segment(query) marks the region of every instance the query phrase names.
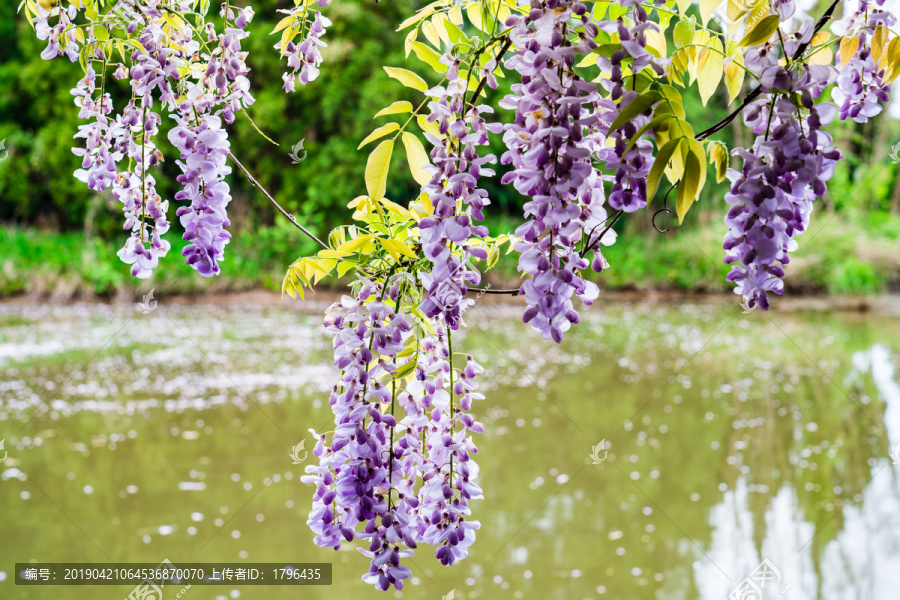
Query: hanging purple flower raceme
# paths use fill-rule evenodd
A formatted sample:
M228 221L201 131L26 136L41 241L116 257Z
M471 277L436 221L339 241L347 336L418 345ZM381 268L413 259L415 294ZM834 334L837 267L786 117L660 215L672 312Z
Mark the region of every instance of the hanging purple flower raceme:
M226 133L222 127L222 118L211 114L211 110L218 100L195 85L191 85L184 100L178 104L178 113L173 115L178 125L169 132L169 141L180 151L182 160L176 162L183 172L176 178L185 188L175 194L175 200L189 201L191 206L182 206L175 212L185 230L183 239L191 243L182 250L188 265L197 270L200 275L208 277L220 274L219 261L224 259L224 248L232 236L224 228L230 225L226 209L231 199L230 190L225 178L232 170L227 161L230 144Z
M308 6L277 10L280 12L301 20L301 40L298 44L291 40L283 50L282 56L287 58L287 65L290 71L284 73L282 77L284 82L283 89L288 92L294 92L297 80L302 86L316 79L319 74L319 67L323 60L320 48L327 46L321 39L325 32L332 22L320 12L315 10L310 10ZM318 0L318 6L325 7L330 4L330 0ZM273 47L282 51L281 42Z
M74 148L72 153L83 158L81 167L74 174L77 179L86 183L89 189L96 191L103 191L116 180L117 163L122 157L121 153L116 153L112 147L112 139L111 122L108 116L113 110L111 96L104 92L99 98L95 98L97 76L93 68L93 64L89 62L85 77L70 91L75 98L75 103L79 108L78 118L92 120L87 124L79 125L79 132L73 137L85 140L85 148Z
M312 453L319 458L319 465L308 465L302 481L316 485L308 523L318 545L338 549L344 541L363 540L368 545L358 550L372 560L363 580L381 590L401 589L411 571L400 563L422 542L437 546L436 555L446 566L465 557L479 523L470 519L469 500L483 496L475 481L479 470L470 456L477 451L469 433L480 433L484 428L468 414L473 400L483 398L474 380L482 370L470 356L464 368L452 373L447 329L440 319L435 322L433 334L424 334L418 342L413 376L403 389L398 389L399 380L383 386L379 379L397 372L413 359L399 356L412 342L413 331L405 316L397 312L401 286L411 283L400 274L394 276L385 291L380 284L361 278L359 292L332 305L326 313L325 329L333 338L335 364L341 371L341 379L332 391L329 401L336 419L330 443L326 435L312 432L318 441Z
M145 51L136 49L131 56L132 64L130 75L132 90L135 96L149 98L152 106L153 93L158 92L161 101L171 108L175 107L177 95L176 85L181 76L178 68L185 67L187 58L198 46L196 40L182 48L172 47L171 42L160 21L150 20L143 28L138 38ZM142 7L134 12L134 23L142 22L146 8Z
M728 231L725 237L726 264L734 263L727 279L737 284L736 293L743 295L748 308L769 306L768 293L782 294L784 267L789 261L789 252L797 248L796 237L807 229L814 199L826 193L826 183L833 174L840 152L831 145L832 137L822 130L838 113L834 104L813 100L834 77L834 68L806 67L786 69L775 63L761 73L760 81L766 91L765 97L748 105L743 112L744 121L758 136L752 148L735 151L744 160L741 172L728 170L732 186L725 200L732 206L725 219ZM791 100L790 96L798 97L802 110Z
M576 295L587 305L599 296L599 288L579 275L592 264L582 255L597 246L578 252L575 247L606 218L602 180L590 162L591 151L596 150L596 142L584 134L586 129L598 127L600 120L593 107L599 99L597 86L578 77L573 71L576 55L588 53L597 46L592 40L598 29L588 16L585 5L573 0L533 1L529 17L511 17L506 23L513 27L512 38L519 51L505 63L521 75L523 81L512 85L512 94L501 102L500 106L516 110L515 122L506 126L504 137L508 150L500 161L512 165L516 169L504 176L502 183L512 182L519 192L532 198L525 205L526 222L516 230L519 270L532 276L519 289L529 303L523 318L546 338L561 341L563 333L580 319L571 299ZM569 20L580 19L583 29L573 44L568 41ZM595 268L599 271L606 263L596 251Z
M641 0L624 0L619 4L631 9L632 24L627 24L622 16L614 21L604 21L599 24L599 28L609 33L617 33L622 47L608 56L598 55L597 64L604 73L609 73L609 77L601 80L601 85L609 92L609 96L598 101L598 106L602 109L600 122L606 124L607 136L615 143L602 147L597 156L613 174L611 178L613 183L608 200L611 208L630 213L644 208L650 200L647 196L646 181L654 160L652 143L645 133L630 149L626 148L640 129L651 120L652 108L636 116L615 131L608 133L608 126L639 94L628 86L623 74L623 64L626 59L630 60L628 68L633 77L646 68L651 68L660 76L665 73L661 62L647 51L646 30L659 31L658 25L649 21L648 15Z
M432 368L438 371L438 376L423 385L424 390L423 403L431 407L430 421L424 429L425 447L427 451L423 465L423 484L419 492L418 513L421 519L420 536L422 542L436 546L435 557L446 567L467 557L469 548L474 542L476 529L480 528L480 522L471 519L470 500L483 498L482 490L475 482L479 469L472 456L478 452L470 433L481 433L484 427L468 414L473 400L484 398L477 391L476 378L484 369L469 355L464 369L450 369L448 348L443 343L443 329L439 325L436 329L437 337L434 341L435 361ZM454 381L449 395L444 389L445 375Z
M218 44L211 56L205 56L208 64L202 84L217 97L217 102L223 105L221 115L227 124L233 123L236 113L253 104L255 100L249 91L250 83L247 77L250 70L246 63L247 52L242 50L241 41L249 37L249 32L244 29L252 20L254 13L252 7L236 8L223 3L219 14L225 17L226 21L224 32L220 34L210 31L209 42L214 42Z
M890 99L890 84L884 81L885 71L888 61L881 67L877 66L872 55L872 42L875 29L881 26L890 28L897 22L892 13L883 9L884 0L867 1L859 0L854 11L832 24L831 31L838 36L850 36L858 38L858 48L846 64L841 64L840 52L837 57L837 65L840 70L831 96L840 107L839 118L844 121L849 118L862 123L882 112L882 103L888 103ZM886 54L887 42L882 52Z
M391 586L401 589L403 580L411 575L409 569L399 564L399 559L410 554L416 543L408 515L416 503L401 497L395 506L393 496L394 484L404 477L403 461L392 461L391 441L397 422L393 415L383 413L382 408L392 403L393 391L380 383L377 378L396 372L402 362L397 356L404 348L411 328L405 317L383 300L384 293L377 284L361 278L361 288L356 298L345 296L326 313L325 328L333 337L335 365L342 370L342 378L332 391L330 402L336 418L330 447L321 434L313 454L321 458L318 466L308 466L303 481L317 486L308 523L317 536L315 540L318 545L339 548L343 540L351 541L355 537L369 542L368 550L360 548L361 552L372 559L369 572L362 579L384 591ZM389 300L397 301L397 287L392 285ZM358 523L365 523L364 531L357 531Z
M481 114L494 112L489 106L466 106L467 80L459 76L459 60L445 54L440 61L448 66L446 74L447 85L429 89L426 94L434 98L429 104L429 121L437 123L440 135L425 133L432 145L432 180L421 188L434 206L434 215L419 221L423 253L433 264L431 271L419 273L424 291L420 309L429 317L443 316L453 330L459 327L461 313L475 301L464 298L469 286L480 283L480 274L468 266L469 258L487 258L485 248L471 245L470 238L482 238L488 234L486 226L475 224L483 219L483 208L490 203L487 192L478 187L479 176L493 176L494 170L482 166L496 162L494 155L478 156L477 146L487 145L489 128L499 133L500 128L486 123ZM486 84L496 87L496 81L489 77Z
M76 36L76 28L71 26L78 13L76 4L69 4L68 8L64 9L58 4L48 10L36 3L34 7L37 11L34 21L36 37L42 41L47 39L47 45L40 55L45 60L49 60L65 54L72 63L78 61L80 46ZM55 18L57 22L53 25L49 24Z
M131 100L116 121L113 133L115 137L114 146L118 152L128 157L134 169L118 173L112 190L114 197L122 203L125 218L124 229L131 231L125 245L116 253L124 263L132 265L131 272L134 277L145 279L150 277L160 258L166 255L171 245L161 237L170 229L166 217L168 202L162 200L155 190L155 178L147 172L148 168L162 162L162 155L153 142L154 136L158 133L159 115L148 108L150 102L144 97L142 109Z

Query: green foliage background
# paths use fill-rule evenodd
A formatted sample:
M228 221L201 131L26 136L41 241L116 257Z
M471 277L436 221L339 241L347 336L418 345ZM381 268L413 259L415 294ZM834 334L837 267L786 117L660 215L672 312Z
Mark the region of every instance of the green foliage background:
M432 85L438 81L433 71L413 56L406 60L396 25L422 4L411 0L338 0L324 11L334 23L327 33L321 77L290 95L280 89L284 65L273 46L277 38L269 35L280 15L275 10L291 5L283 0L257 0L251 37L245 43L256 102L250 110L254 121L279 147L267 141L241 116L231 129L232 150L262 184L303 223L324 236L331 227L349 220L348 202L365 191L363 175L370 145L357 152L358 142L388 117L372 120L376 111L401 98L418 105L423 96L387 77L382 65L403 66L421 73ZM120 206L108 193L93 194L71 175L80 162L71 152L79 122L69 91L81 76L79 66L60 59L46 62L39 57L42 45L11 2L0 6L0 140L5 139L9 155L0 164L0 223L4 224L0 257L0 294L53 290L59 277L75 277L74 293L103 294L135 285L113 252L122 242ZM884 115L865 125L841 124L830 128L845 156L824 200L819 201L808 238L823 227L797 268L789 266L788 286L845 293L876 293L900 279L900 259L895 249L900 230L900 185L888 152L900 135L898 123ZM619 221L620 241L606 252L613 267L597 279L609 287L726 290L721 245L727 185L710 180L681 229L675 228L674 219L661 215L658 223L674 228L666 235L657 234L649 224L652 213L663 205L664 185L650 210ZM221 282L188 283L195 274L180 272L180 234L177 218L168 237L174 243L161 275L179 291L278 286L280 275L292 259L313 249L309 242L281 220L266 200L237 173L230 177L234 199L229 208L235 237L227 249ZM489 224L507 232L520 222L522 200L510 186L499 186L500 175L484 183L490 194ZM703 107L694 89L684 95L687 115L698 131L720 119L730 111L723 91ZM396 152L387 197L404 204L419 192L401 152ZM157 179L159 192L170 199L177 189L175 151L163 143L167 161ZM751 143L751 132L735 125L715 136L730 145ZM291 163L289 152L302 139L306 157L298 166ZM499 278L515 279L515 263L509 260L500 263ZM129 91L124 83L114 82L114 99L120 107ZM492 103L508 91L508 77L488 97ZM496 135L491 149L499 158L503 144ZM164 119L160 138L165 140L169 119Z

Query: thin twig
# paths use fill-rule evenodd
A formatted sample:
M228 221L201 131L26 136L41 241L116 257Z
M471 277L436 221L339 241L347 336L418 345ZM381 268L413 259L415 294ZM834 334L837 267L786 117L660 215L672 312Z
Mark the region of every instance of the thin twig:
M723 119L714 125L696 135L694 139L702 140L721 130L741 114L742 110L757 98L761 93L761 86L750 91L738 108ZM825 25L831 18L834 11L840 2L840 0L834 0L816 24L810 41L801 44L793 55L792 60L798 60L809 46L812 39Z
M614 225L621 216L624 211L620 209L616 212L611 221L598 236L595 241L590 243L586 246L582 252L583 257L587 252L592 250L596 250L595 246L597 246L605 235Z
M510 295L517 296L521 293L519 289L511 289L473 288L468 288L466 293L476 292L474 293L483 294Z
M300 230L324 249L329 249L329 247L312 233L303 226L299 224L294 216L283 209L261 184L256 180L236 157L229 150L228 156L253 186L260 190L263 194L276 209Z
M487 76L482 78L474 92L472 98L468 101L468 106L474 108L474 104L477 98L484 88L487 81ZM499 62L500 58L508 51L512 44L512 39L508 36L504 44L500 49L497 55L497 61Z

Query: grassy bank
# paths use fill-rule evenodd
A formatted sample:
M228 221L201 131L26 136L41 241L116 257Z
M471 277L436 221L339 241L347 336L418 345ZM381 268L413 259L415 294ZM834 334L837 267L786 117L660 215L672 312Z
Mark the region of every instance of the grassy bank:
M179 254L185 243L172 236L173 248L149 281L131 279L127 267L116 257L117 244L78 233L55 233L29 229L0 227L0 296L27 294L61 300L77 297L131 295L154 288L161 294L244 291L257 288L279 289L284 269L298 256L316 249L288 226L235 234L222 265L222 276L205 280L185 265ZM876 294L900 287L900 217L877 214L844 220L840 215L831 221L826 213L800 240L800 246L788 268L787 287L794 292L849 294ZM730 267L723 264L721 227L674 229L666 234L621 235L614 245L603 250L612 267L595 279L607 289L665 290L723 292L732 288L724 279ZM517 278L514 256L504 257L487 279L495 286L514 286ZM490 224L493 231L515 229L512 222L496 221Z

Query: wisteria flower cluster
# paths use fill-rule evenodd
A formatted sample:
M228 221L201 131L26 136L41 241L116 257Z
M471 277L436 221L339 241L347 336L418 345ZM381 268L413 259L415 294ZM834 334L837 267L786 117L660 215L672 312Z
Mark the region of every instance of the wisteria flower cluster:
M884 80L886 66L878 66L872 51L872 44L878 28L891 28L896 22L894 15L883 8L884 0L877 0L873 3L866 0L860 0L856 9L834 23L831 28L832 32L840 36L849 36L857 40L857 48L845 65L841 63L841 55L838 53L837 64L841 69L832 92L833 99L840 107L839 117L842 121L849 118L857 122L864 122L882 112L882 104L890 101L890 84Z
M233 123L235 114L255 102L249 91L247 53L240 48L254 13L251 7L236 8L223 4L220 13L226 24L221 33L208 23L202 40L187 21L190 2L120 0L104 24L82 30L72 26L78 12L75 7L36 10L35 27L38 38L49 42L42 56L48 59L64 55L74 62L87 55L86 77L72 90L80 117L91 122L79 127L78 139L84 139L84 147L73 150L82 160L82 167L74 175L95 192L112 187L113 196L122 203L129 237L118 255L137 278L148 278L171 246L162 236L169 230L168 203L157 194L150 168L163 162L163 154L153 141L161 121L157 101L177 124L168 137L181 154L182 175L177 179L185 186L174 198L191 203L176 210L189 243L183 252L188 264L204 276L217 275L229 234L223 229L230 224L225 211L231 195L225 177L231 172L226 163L230 146L222 122ZM131 66L110 62L109 47L96 37L99 26L107 30L106 38L115 25L135 36L128 59ZM115 116L110 94L103 89L107 66L118 80L128 79L133 96L121 113ZM199 77L185 79L199 62L202 66ZM99 77L95 65L103 67ZM89 32L79 37L77 31Z
M464 369L451 368L448 332L439 324L432 334L419 339L407 318L396 310L401 303L402 276L398 275L388 282L388 287L360 278L358 292L332 305L326 313L325 329L333 338L335 364L343 374L331 393L330 403L335 416L332 437L312 431L318 441L313 452L320 464L307 466L303 481L317 486L308 522L320 546L339 549L342 543L357 539L368 543L358 549L372 561L363 580L384 591L393 586L399 590L412 572L399 562L422 543L436 546L435 556L446 566L466 557L480 523L470 519L469 500L482 497L481 489L474 482L479 470L471 455L477 451L468 432L481 432L483 427L468 414L473 399L480 398L475 377L483 370L470 356ZM383 385L380 381L406 365L410 359L400 357L411 342L419 346L412 379L404 388Z
M322 250L294 261L285 276L282 289L293 298L331 274L352 279L351 292L328 309L324 322L340 375L329 397L335 428L315 434L318 464L308 466L303 481L315 487L308 523L319 546L337 549L350 542L370 560L363 580L380 590L399 589L412 577L407 560L423 543L447 567L467 557L479 526L469 502L482 497L473 435L484 430L472 414L482 368L473 357L453 351L454 336L466 325L460 317L481 294L495 291L524 298L523 320L543 337L558 343L581 317L574 302L589 305L600 297L594 275L610 267L600 249L615 242L618 219L649 207L664 178L678 191L675 212L680 221L701 195L708 171L730 181L724 248L732 282L748 307L769 308L769 293L783 293L785 268L841 156L825 128L836 118L863 122L880 114L900 69L900 40L891 30L896 20L882 0L852 0L830 30L841 40L829 40L824 28L841 0L832 0L820 19L796 17L796 0L757 3L741 18L745 37L738 41L709 26L708 3L700 5L700 20L681 2L534 0L521 4L485 0L486 11L454 2L432 2L402 23L405 49L434 70L429 79L407 69L385 65L386 74L426 97L417 104L399 99L375 114L397 120L377 127L362 143L382 139L365 162L365 194L351 201L354 223L333 229L324 242L287 213L235 157L227 128L254 103L245 48L254 9L222 3L217 25L208 21L200 0L120 0L100 9L69 3L66 8L22 0L47 60L62 56L84 67L84 76L72 90L79 117L76 177L97 193L110 193L121 205L128 237L118 254L137 278L148 278L168 251L169 205L155 190L164 154L156 138L166 115L173 122L167 140L177 153L177 210L186 263L206 278L220 273L228 241L231 163ZM308 0L280 12L278 51L288 64L282 85L288 93L319 78L328 19ZM502 138L502 185L512 184L524 218L514 233L490 235L483 211L493 203L481 178L495 175L489 146ZM697 84L704 105L722 82L739 108L699 134L692 127L679 88ZM496 264L504 248L517 253L522 282L512 291L481 288L482 272ZM388 171L400 139L419 188L415 198L390 200ZM709 139L741 116L753 133L753 143L729 153L722 141ZM107 85L116 83L131 96L115 107ZM494 98L498 77L510 77L510 94ZM508 112L487 122L494 103ZM740 161L739 169L727 169L730 154ZM830 86L836 105L821 99ZM829 54L840 41L837 63ZM431 147L425 151L416 124Z
M645 69L650 68L658 75L663 75L664 71L662 62L647 51L646 30L659 31L658 25L649 21L648 14L641 0L624 0L620 5L631 9L632 22L628 25L622 17L614 21L603 21L598 25L601 30L618 35L622 47L608 56L598 55L597 64L609 76L602 79L601 84L609 93L608 97L598 100L598 107L602 109L600 116L603 123L610 124L620 112L629 106L639 96L636 91L628 89L625 74L625 60L629 61L628 67L632 80ZM651 111L647 110L630 119L624 126L610 133L601 129L600 133L607 133L612 143L598 153L598 157L605 162L606 169L612 172L613 185L609 195L609 204L612 209L632 213L644 208L648 204L646 181L654 160L652 153L652 144L645 134L629 149L628 144L651 119Z
M597 30L583 3L567 0L533 0L528 17L511 17L507 24L513 28L512 40L521 49L506 61L506 66L521 75L522 82L512 84L512 93L499 104L516 111L515 122L507 125L503 140L509 149L500 161L515 167L501 180L531 199L524 206L528 220L516 230L516 250L520 252L519 270L532 276L522 284L520 292L528 304L523 318L546 338L561 341L563 333L580 319L571 301L575 295L588 305L599 296L598 286L579 275L591 264L576 248L585 236L607 219L603 182L589 160L595 144L584 132L598 125L599 117L592 109L599 96L597 86L579 77L573 70L576 56L587 54L597 46L592 40ZM584 27L574 44L568 38L569 20L578 18ZM606 265L598 250L593 265L598 272Z
M734 263L727 280L737 284L735 291L744 296L747 307L769 308L768 293L782 294L784 267L790 260L788 253L797 248L796 237L807 229L814 199L824 195L841 153L831 145L832 137L821 129L830 123L839 111L833 103L814 101L837 74L831 66L782 65L774 52L759 52L746 63L758 72L765 96L749 104L743 112L744 121L757 136L752 148L736 150L743 162L741 172L730 171L731 188L725 199L732 206L725 219L728 230L725 237L726 263ZM785 52L789 55L812 38L812 20L807 18L798 33L785 41Z
M430 272L422 272L423 298L420 309L429 317L442 316L453 330L459 327L461 313L475 301L465 298L469 285L480 284L480 273L469 266L469 258L486 258L487 254L483 247L472 245L471 240L485 237L488 233L486 226L475 224L483 220L483 208L490 203L486 190L478 188L479 176L493 176L494 171L483 166L497 161L494 155L478 156L477 146L488 144L488 129L499 132L498 124L487 125L482 115L494 112L490 105L469 106L466 101L467 81L459 76L459 60L447 55L440 60L449 67L446 72L447 86L434 88L427 92L431 97L429 121L437 123L439 134L425 134L434 146L430 154L433 164L431 181L421 188L434 207L434 215L419 222L423 252L433 265ZM455 245L462 253L452 252Z
M287 66L291 70L283 74L283 89L287 92L295 92L297 82L304 86L318 77L320 72L319 67L323 60L321 48L326 46L322 38L327 29L333 23L319 11L310 9L307 3L290 9L282 9L277 12L289 15L284 20L290 22L284 27L296 27L301 35L301 39L298 44L292 39L285 39L283 43L275 44L275 48L280 50L283 57L287 57ZM318 0L318 5L325 8L330 4L330 0ZM291 33L292 29L286 29L286 33Z

